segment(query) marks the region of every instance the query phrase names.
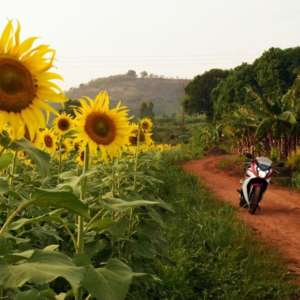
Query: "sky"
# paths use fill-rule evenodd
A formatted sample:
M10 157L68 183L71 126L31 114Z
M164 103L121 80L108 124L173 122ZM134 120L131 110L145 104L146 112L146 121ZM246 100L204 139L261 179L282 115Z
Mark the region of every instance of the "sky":
M124 73L131 69L170 77L191 78L212 68L232 68L244 62L250 63L270 47L288 48L300 45L300 0L128 0L0 0L0 26L1 32L8 19L18 19L22 26L22 37L39 36L41 42L51 45L57 52L56 71L64 76L65 81L63 85L65 89L87 82L95 78Z

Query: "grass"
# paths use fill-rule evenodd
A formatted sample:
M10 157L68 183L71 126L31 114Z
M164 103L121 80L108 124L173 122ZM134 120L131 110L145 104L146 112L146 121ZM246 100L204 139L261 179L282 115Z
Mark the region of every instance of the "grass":
M183 172L180 168L165 161L161 178L165 183L161 189L161 196L174 206L175 214L165 215L165 234L169 244L168 260L159 257L155 264L155 269L161 281L152 285L144 286L143 290L134 299L160 299L164 300L195 299L253 300L258 299L298 299L298 289L289 282L290 279L284 266L278 255L256 240L254 234L242 222L238 220L232 207L218 201L210 194L205 189L196 178Z

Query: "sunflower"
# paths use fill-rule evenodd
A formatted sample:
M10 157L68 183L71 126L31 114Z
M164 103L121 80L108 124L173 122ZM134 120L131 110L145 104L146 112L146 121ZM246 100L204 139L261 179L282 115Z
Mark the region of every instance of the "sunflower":
M40 146L42 149L43 150L51 154L54 154L56 150L57 137L54 133L53 130L47 128L41 132L40 135Z
M31 160L28 154L24 151L18 151L17 156L20 161L22 161L23 164L27 166L31 166L33 165Z
M85 165L84 164L85 154L85 147L81 145L78 150L78 154L76 158L76 162L81 166Z
M49 72L55 58L55 51L46 45L41 45L33 47L36 37L32 37L20 42L20 23L14 28L12 21L8 21L7 25L0 36L0 129L7 123L11 128L11 136L19 138L25 135L26 126L31 140L40 127L45 127L45 113L49 114L50 111L55 112L55 111L48 102L56 102L60 103L65 101L62 89L51 80L62 80L61 76L55 73Z
M82 140L77 138L74 138L71 140L72 144L72 151L78 152L79 151L82 149L83 149L84 145Z
M128 140L130 131L130 127L128 121L128 109L120 104L116 107L112 109L109 108L109 97L107 92L100 92L96 97L94 101L87 97L80 100L81 106L76 112L76 116L75 120L78 133L78 138L89 145L89 148L92 154L96 154L98 149L100 149L103 159L116 156L124 145L128 144Z
M72 150L72 143L70 139L65 139L61 141L56 143L56 149L55 156L58 160L61 152L61 158L62 160L66 160L68 158L69 154Z
M145 131L137 125L132 123L129 138L129 142L131 146L144 145L142 144L149 145L152 143L151 134Z
M151 119L149 118L144 118L140 121L140 125L142 129L146 132L151 132L151 131L153 127L153 123Z
M60 114L55 118L54 123L55 130L60 134L64 134L68 132L72 128L72 124L73 120L72 120L71 116L65 113L61 113L63 114Z

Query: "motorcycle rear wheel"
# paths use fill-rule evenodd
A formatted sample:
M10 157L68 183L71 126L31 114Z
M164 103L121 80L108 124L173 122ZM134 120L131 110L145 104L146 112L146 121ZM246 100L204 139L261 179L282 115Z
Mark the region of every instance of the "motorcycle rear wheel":
M255 186L257 187L254 187L250 195L250 200L249 198L250 205L248 210L250 214L255 214L256 211L260 200L261 194L261 187L259 186Z

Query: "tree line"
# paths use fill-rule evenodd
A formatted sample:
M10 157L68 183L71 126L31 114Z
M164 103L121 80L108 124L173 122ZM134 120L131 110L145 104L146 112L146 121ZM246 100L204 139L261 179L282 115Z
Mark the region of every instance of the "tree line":
M185 88L185 97L183 103L184 111L189 114L200 113L205 113L210 121L218 128L220 135L231 139L234 147L239 152L251 151L259 154L266 153L271 153L279 158L286 158L300 144L300 128L299 124L300 116L300 47L286 49L272 48L265 52L251 64L244 63L233 69L229 70L213 69L195 77Z

